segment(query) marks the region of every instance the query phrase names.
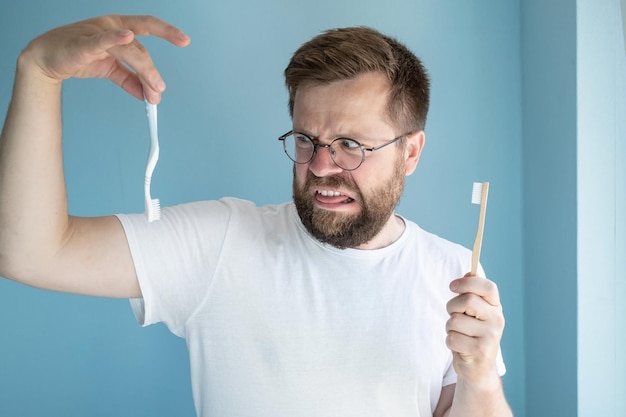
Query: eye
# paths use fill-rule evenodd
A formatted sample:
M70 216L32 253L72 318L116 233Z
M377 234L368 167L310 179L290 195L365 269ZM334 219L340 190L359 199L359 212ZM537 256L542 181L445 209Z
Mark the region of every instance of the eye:
M311 146L312 142L310 138L307 136L303 134L299 133L294 133L293 135L294 141L296 146L301 147L307 147Z
M337 140L339 141L338 142L342 148L351 149L358 148L359 144L353 140L345 138L341 138Z
M346 138L337 138L336 142L341 150L349 152L360 152L360 148L361 148L360 144L354 140Z

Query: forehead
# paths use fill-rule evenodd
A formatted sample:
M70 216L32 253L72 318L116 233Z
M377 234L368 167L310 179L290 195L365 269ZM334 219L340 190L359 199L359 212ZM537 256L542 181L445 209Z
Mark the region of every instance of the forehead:
M390 127L388 116L388 104L390 88L390 83L384 74L378 73L367 73L352 79L337 81L325 84L308 83L300 86L294 97L294 107L293 120L295 130L304 129L308 133L318 135L329 134L344 135L356 131L373 131L373 135L382 130L381 134L387 134Z

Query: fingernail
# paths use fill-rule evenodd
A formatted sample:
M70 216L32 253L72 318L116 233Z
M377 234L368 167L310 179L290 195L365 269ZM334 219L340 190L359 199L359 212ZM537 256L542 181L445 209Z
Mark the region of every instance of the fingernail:
M155 87L157 91L162 92L165 90L166 86L163 80L160 80L156 82Z

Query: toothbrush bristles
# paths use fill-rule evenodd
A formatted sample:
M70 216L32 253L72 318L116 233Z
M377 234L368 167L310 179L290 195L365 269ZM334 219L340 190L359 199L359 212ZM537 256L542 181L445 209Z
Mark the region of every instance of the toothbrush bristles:
M155 221L160 219L160 200L158 199L153 199L150 201L150 205L148 209L148 221L151 222Z
M471 200L472 204L480 204L481 202L482 195L483 189L483 183L474 182L473 184L472 195Z

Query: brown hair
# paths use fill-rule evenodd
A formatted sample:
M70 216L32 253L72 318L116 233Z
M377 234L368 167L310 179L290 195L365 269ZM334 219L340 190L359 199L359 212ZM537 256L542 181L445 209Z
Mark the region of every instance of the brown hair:
M295 95L299 86L305 83L325 84L340 80L350 79L368 72L379 72L386 75L391 85L388 107L388 116L393 123L404 132L411 132L424 129L429 105L429 94L430 84L426 70L419 59L405 46L396 40L368 27L352 27L328 30L302 45L294 54L284 72L286 85L289 93L289 113L293 117Z

